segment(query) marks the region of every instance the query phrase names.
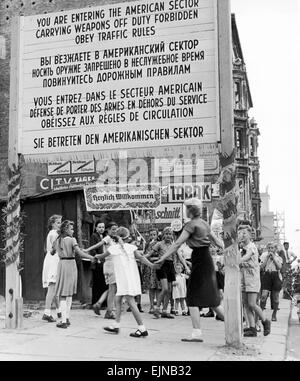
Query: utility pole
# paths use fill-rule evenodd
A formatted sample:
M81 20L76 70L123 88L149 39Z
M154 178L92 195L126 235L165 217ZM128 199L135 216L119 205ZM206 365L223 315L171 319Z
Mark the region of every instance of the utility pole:
M237 242L237 207L235 171L234 128L233 101L233 85L232 56L231 19L230 0L217 0L219 56L219 81L220 103L221 146L220 161L221 168L220 183L220 204L223 215L223 225L225 249L224 257L225 271L224 309L225 319L225 337L226 345L238 348L242 346L242 318L239 263L240 259ZM224 175L226 171L231 175L230 180L225 188L226 175ZM222 191L222 184L226 190Z

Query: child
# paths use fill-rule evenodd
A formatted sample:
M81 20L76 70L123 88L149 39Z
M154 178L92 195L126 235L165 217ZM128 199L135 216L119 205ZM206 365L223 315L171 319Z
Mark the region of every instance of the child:
M238 230L240 240L243 247L244 253L241 259L240 265L241 269L242 297L250 327L244 330L244 337L257 337L257 332L255 322L255 314L257 314L262 321L264 329L264 336L267 336L271 330L271 324L270 320L266 319L262 310L257 304L257 296L260 290L261 285L260 282L260 269L257 249L253 242L251 242L252 231L250 226L241 225Z
M57 324L57 328L67 328L70 324L69 318L72 302L72 297L77 291L77 279L78 273L75 258L75 253L80 255L82 257L89 259L93 262L95 262L95 258L79 249L76 239L73 237L74 231L73 222L66 220L61 225L58 236L53 246L53 251L57 252L60 259L58 264L57 273L57 279L55 289L55 293L60 301L60 306L62 317L62 321Z
M159 299L158 298L158 295L161 289L160 281L157 278L156 274L156 270L152 269L153 268L146 267L144 270L144 278L145 286L146 290L149 290L150 309L148 313L153 314L154 312L154 308L155 300ZM151 251L154 246L158 241L158 230L154 229L150 231L150 242L147 244L146 249L146 254L145 256L148 260L148 257L151 253ZM153 263L159 257L151 257L150 261Z
M148 336L148 333L144 325L139 311L135 302L134 296L141 294L141 283L136 260L138 259L145 264L155 269L155 266L139 253L136 246L127 243L127 241L130 237L130 233L128 229L124 227L119 227L116 232L117 243L109 247L105 253L96 255L97 258L104 258L111 255L113 262L117 287L117 291L115 300L116 306L116 321L110 326L103 327L105 331L118 334L120 329L121 311L123 297L125 296L127 302L135 319L138 324L138 328L136 332L130 334L131 337L139 338Z
M53 245L58 235L58 230L60 229L62 216L60 215L54 215L49 218L48 225L48 233L46 243L46 250L47 252L44 260L43 267L42 276L43 288L47 288L47 293L45 303L45 310L42 319L49 322L55 322L55 320L51 314L51 310L52 302L54 301L56 308L57 315L58 319L61 319L61 314L59 310L59 303L57 298L55 294L55 288L57 272L58 262L59 264L59 258L56 252L52 252Z
M182 273L183 269L183 267L181 264L177 264L175 268L176 274L176 280L173 284L172 296L175 301L175 315L178 316L178 312L179 302L181 307L182 312L182 316L187 316L187 310L185 301L186 295L186 279L188 279L188 275Z
M172 289L172 284L176 279L174 266L173 261L173 255L165 260L159 267L159 268L156 272L157 278L161 283L162 289L158 297L157 304L153 314L155 318L165 318L172 319L175 317L166 311L171 297ZM149 258L154 257L161 258L168 250L172 246L173 240L173 232L170 227L166 227L163 231L163 241L156 243L153 247L149 254ZM163 306L162 314L159 309L162 302Z

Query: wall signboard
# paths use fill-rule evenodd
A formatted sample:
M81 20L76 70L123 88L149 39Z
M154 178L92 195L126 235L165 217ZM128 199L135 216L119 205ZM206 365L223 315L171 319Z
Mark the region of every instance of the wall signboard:
M153 2L141 0L45 14L25 16L20 17L19 104L18 109L19 151L27 159L42 161L52 160L89 159L99 156L102 151L156 147L195 145L220 142L218 79L217 0L198 0L182 1L164 0Z
M84 186L84 193L87 211L101 211L124 210L153 209L157 208L161 202L160 186L157 184L140 184L137 188L136 184L103 185L99 184Z

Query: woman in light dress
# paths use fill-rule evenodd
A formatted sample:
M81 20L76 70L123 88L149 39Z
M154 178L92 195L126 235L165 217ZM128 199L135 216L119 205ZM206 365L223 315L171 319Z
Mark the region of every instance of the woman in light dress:
M51 307L53 302L55 303L58 320L62 317L58 307L58 302L57 298L55 294L55 289L57 270L59 259L58 254L54 251L52 251L54 243L58 235L58 230L60 229L62 216L60 215L52 215L48 221L48 233L46 241L46 254L43 265L42 278L43 288L47 288L47 291L45 303L45 310L42 319L49 322L56 322L51 313Z

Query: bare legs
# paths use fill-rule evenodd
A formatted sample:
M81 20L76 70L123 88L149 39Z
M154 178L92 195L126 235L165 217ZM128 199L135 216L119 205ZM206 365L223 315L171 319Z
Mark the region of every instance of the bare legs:
M264 314L262 310L257 304L257 293L252 292L248 292L248 293L243 292L243 301L248 319L250 327L255 328L255 314L257 314L260 319L264 322L266 320Z
M45 314L49 316L50 314L51 316L51 308L53 301L55 304L55 306L58 311L59 306L59 302L57 297L55 294L55 283L50 283L48 287L46 296L45 305Z
M109 284L108 294L107 301L107 313L111 314L113 310L114 301L117 289L116 283L112 283L114 284Z

